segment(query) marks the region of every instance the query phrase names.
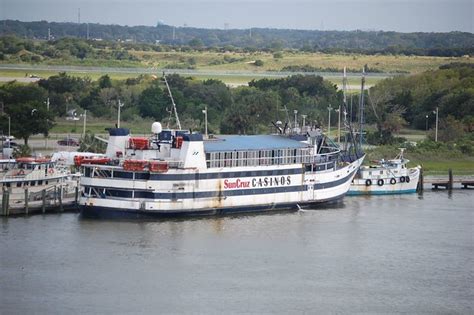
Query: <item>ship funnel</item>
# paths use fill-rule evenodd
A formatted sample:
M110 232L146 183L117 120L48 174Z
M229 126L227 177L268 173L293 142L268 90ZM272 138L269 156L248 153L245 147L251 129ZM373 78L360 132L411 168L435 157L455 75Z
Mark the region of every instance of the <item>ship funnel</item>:
M151 132L154 134L158 134L162 132L162 126L160 122L154 122L151 127Z
M130 137L130 133L129 129L123 128L109 128L109 138L106 151L106 156L110 158L115 158L124 153L128 142Z

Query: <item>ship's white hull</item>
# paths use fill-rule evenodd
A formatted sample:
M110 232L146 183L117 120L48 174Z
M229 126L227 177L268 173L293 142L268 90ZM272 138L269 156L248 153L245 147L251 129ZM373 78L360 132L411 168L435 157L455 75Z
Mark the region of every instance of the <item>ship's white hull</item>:
M172 170L163 174L156 174L147 180L124 178L95 176L94 170L87 176L81 177L81 185L84 189L84 193L79 202L84 213L107 212L118 212L151 215L209 214L274 210L279 209L291 209L310 204L336 200L344 196L350 187L351 182L363 159L362 158L340 169L312 173L304 172L303 166L298 164L286 165L276 165L256 168L248 167L222 168L209 169L204 173L200 173L196 170ZM110 175L115 172L112 168Z

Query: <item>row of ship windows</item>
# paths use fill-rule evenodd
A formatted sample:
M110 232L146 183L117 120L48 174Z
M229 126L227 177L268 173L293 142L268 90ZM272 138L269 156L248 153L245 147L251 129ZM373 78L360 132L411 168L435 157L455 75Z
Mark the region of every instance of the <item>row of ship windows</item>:
M270 150L248 151L238 151L218 152L206 153L207 168L222 167L254 166L285 164L310 163L312 158L310 149L306 148L301 149L286 149Z
M40 180L36 181L32 181L16 182L16 184L14 183L6 182L8 183L3 183L3 187L8 187L6 188L13 187L18 187L16 188L25 187L40 186L44 184L47 185L50 183L59 183L59 180L47 181Z

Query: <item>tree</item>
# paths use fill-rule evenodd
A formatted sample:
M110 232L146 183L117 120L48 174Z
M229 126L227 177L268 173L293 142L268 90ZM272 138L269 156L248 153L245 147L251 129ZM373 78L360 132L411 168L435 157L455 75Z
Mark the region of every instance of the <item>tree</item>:
M15 137L24 139L25 145L28 145L29 136L41 133L46 136L49 134L49 130L54 126L54 118L52 114L46 110L45 105L39 101L28 101L28 102L17 104L9 109L9 114L11 118L11 132Z
M151 117L158 121L162 120L169 115L169 112L172 111L172 106L171 102L168 97L164 94L162 89L155 83L148 88L143 91L139 98L139 110L142 117Z
M98 79L99 88L100 87L102 89L106 88L110 88L112 87L112 83L110 78L107 74L102 76Z
M4 106L3 110L5 114L0 121L1 128L8 131L8 116L10 116L11 126L11 134L16 137L24 139L26 146L30 136L35 134L42 133L46 136L54 123L54 117L52 113L47 111L45 101L47 97L47 92L36 84L23 85L14 83L8 83L0 88L0 101Z

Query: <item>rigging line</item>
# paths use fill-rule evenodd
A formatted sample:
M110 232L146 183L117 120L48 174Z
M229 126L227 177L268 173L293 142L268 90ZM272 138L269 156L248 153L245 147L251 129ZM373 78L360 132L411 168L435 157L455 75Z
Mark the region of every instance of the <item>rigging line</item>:
M370 93L370 89L368 89L367 92L368 92L367 95L368 93L369 102L373 111L375 116L376 116L377 120L378 121L379 121L379 117L375 109L373 100L372 99Z
M166 77L165 73L163 71L163 77L171 99L174 111L176 121L178 128L179 129L181 130L182 129L181 126L177 111L176 105L171 91L168 83Z

